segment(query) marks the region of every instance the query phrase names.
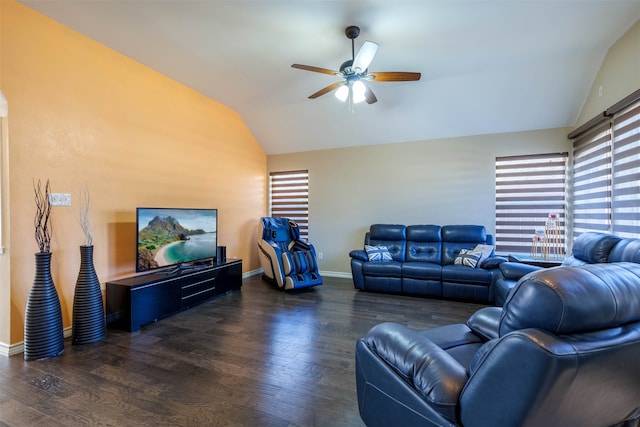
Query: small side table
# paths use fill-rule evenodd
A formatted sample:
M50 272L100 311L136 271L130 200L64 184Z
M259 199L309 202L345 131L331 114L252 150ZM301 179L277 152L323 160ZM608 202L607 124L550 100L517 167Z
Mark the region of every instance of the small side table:
M557 258L549 259L533 257L521 255L514 255L508 254L508 260L512 262L517 262L525 264L547 268L559 266L563 263L563 258Z

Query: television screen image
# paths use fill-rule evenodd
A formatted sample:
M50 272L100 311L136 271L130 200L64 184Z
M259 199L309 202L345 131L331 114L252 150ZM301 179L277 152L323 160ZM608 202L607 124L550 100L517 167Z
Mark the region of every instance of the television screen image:
M154 269L191 263L207 260L214 261L216 257L217 243L217 209L151 208L138 208L136 217L137 223L137 250L136 271L140 272Z

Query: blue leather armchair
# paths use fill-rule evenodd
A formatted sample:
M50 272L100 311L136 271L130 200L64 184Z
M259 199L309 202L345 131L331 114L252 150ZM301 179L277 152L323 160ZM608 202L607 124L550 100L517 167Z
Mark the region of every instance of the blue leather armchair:
M322 278L319 273L315 249L312 244L300 239L299 230L296 223L287 218L279 217L262 217L259 223L259 236L258 246L259 256L264 273L262 278L275 284L281 289L290 290L315 286L322 284Z
M464 426L537 427L541 426L624 427L640 427L640 263L619 262L615 263L560 267L535 271L521 280L509 295L503 307L487 307L476 312L466 323L419 331L394 323L382 323L372 328L356 345L356 380L360 414L367 426Z

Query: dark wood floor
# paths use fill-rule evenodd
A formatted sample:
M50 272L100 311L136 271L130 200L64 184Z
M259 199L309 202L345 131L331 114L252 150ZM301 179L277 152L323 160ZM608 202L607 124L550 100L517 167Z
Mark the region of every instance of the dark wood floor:
M396 321L419 329L463 321L480 306L475 304L361 292L354 290L351 280L326 278L323 286L293 294L278 291L255 276L244 281L242 291L227 294L184 312L146 326L134 334L110 330L105 341L94 344L73 347L67 339L64 354L48 360L25 362L21 356L0 357L0 426L74 426L78 425L135 426L362 426L357 407L354 371L354 347L356 340L375 324L385 321Z

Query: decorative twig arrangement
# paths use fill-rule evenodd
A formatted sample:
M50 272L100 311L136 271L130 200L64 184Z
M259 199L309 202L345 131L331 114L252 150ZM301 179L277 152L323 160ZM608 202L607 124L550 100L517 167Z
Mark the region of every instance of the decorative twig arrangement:
M40 253L45 253L50 252L51 233L50 222L51 206L49 198L50 192L50 183L48 179L43 191L41 182L39 179L36 184L35 180L33 184L35 194L36 210L36 214L34 222L35 230L35 238L40 250Z
M91 203L90 194L88 187L84 187L86 188L80 190L79 195L79 221L83 231L85 235L85 246L92 246L92 231L89 216L90 207Z

